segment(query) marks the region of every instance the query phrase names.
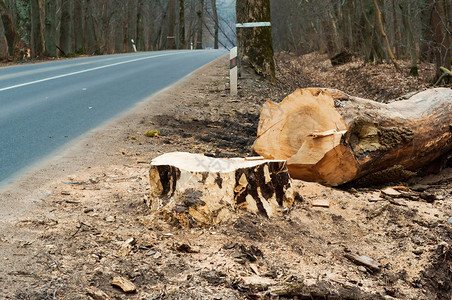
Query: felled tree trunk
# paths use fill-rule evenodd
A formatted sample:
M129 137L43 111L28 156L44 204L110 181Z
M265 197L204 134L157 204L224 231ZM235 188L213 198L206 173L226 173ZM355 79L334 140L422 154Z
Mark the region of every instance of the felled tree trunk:
M294 193L291 187L291 181L285 161L277 160L247 159L240 158L226 159L220 159L182 152L166 153L154 159L151 164L150 175L151 194L148 203L153 213L162 217L171 223L182 227L205 226L211 226L234 219L237 215L236 210L241 209L270 217L292 205L294 198Z
M359 179L372 182L399 179L403 176L408 175L443 155L447 154L452 148L452 89L442 88L426 90L407 99L386 104L349 96L340 91L311 88L296 91L278 104L270 102L265 103L262 109L254 151L268 159L287 159L290 175L294 178L335 186Z

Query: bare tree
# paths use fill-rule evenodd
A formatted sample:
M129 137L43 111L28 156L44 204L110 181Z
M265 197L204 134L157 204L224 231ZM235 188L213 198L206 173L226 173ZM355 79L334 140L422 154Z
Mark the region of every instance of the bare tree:
M435 57L436 73L438 79L442 75L441 67L446 67L444 68L450 69L452 56L451 49L451 33L447 26L447 22L451 21L446 19L446 5L445 0L430 0L431 8L431 18L430 22L433 34L433 42L436 49L435 53Z
M219 47L219 24L219 20L218 16L216 0L211 0L212 11L214 24L214 49L218 49Z
M33 57L37 57L42 55L44 50L44 41L42 33L41 19L41 15L42 3L40 0L31 0L30 10L31 20L31 49Z
M73 1L67 0L62 0L61 7L61 11L60 34L59 32L60 40L59 45L62 51L64 52L63 55L68 55L72 50L73 29L72 16L72 7L71 2Z
M186 46L185 43L185 0L179 0L179 49L185 49Z
M56 0L46 0L45 3L45 47L47 56L55 57L57 54L57 15L57 5Z
M198 10L197 13L198 19L197 28L197 32L196 49L202 49L203 47L203 29L202 31L203 26L203 22L204 6L204 0L199 0Z
M74 36L74 48L75 52L80 54L86 52L84 42L84 37L83 33L84 31L83 26L84 28L83 18L84 20L83 12L83 8L85 5L85 0L78 0L80 1L75 1L73 2L74 6L74 16L73 20Z
M10 6L4 1L6 0L0 0L0 15L3 27L4 33L4 39L6 40L6 44L5 45L7 49L7 51L10 57L14 57L14 46L16 39L16 32L14 24Z
M168 28L168 34L167 38L168 40L167 45L168 49L176 49L175 36L175 1L177 0L169 0L168 11L169 9Z

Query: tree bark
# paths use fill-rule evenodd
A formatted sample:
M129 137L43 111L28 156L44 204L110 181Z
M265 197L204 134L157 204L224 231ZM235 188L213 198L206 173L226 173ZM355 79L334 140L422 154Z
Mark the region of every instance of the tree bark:
M349 96L339 91L316 89L298 90L284 99L279 105L267 101L262 109L254 151L268 159L287 159L290 174L294 178L310 181L315 181L328 185L335 186L359 179L365 184L395 180L409 175L452 150L452 90L443 88L428 90L417 94L406 100L384 104L369 100ZM397 177L390 177L390 173Z
M137 19L137 27L136 40L137 38L136 44L139 51L145 51L149 49L146 49L145 36L145 30L144 25L145 27L144 21L145 23L144 10L145 12L144 5L145 5L143 0L139 0L138 2Z
M450 32L448 34L447 26L447 22L445 10L445 4L444 0L437 0L432 3L431 23L433 34L433 38L435 46L434 50L435 54L436 76L435 80L439 78L442 74L441 67L444 67L451 70L452 49Z
M384 28L381 11L378 4L377 0L373 0L376 11L378 24L379 26L380 32L385 41L388 54L394 66L397 70L400 70L399 65L398 67L397 61L392 51L390 43L387 35L384 29Z
M199 226L208 227L229 221L237 216L236 209L242 209L269 217L276 215L293 204L294 200L294 192L291 186L291 181L285 161L265 160L248 160L240 158L230 159L219 159L207 157L203 155L178 152L163 154L152 161L149 175L151 191L148 204L155 215L162 216L171 223L183 227Z
M56 57L57 55L57 14L56 16L57 10L57 5L56 0L46 0L45 5L45 42L46 54L47 56Z
M101 54L100 51L99 42L96 30L95 22L94 17L93 5L95 5L95 2L91 0L86 0L86 7L84 7L85 11L84 18L84 26L85 44L85 48L88 54L93 55L97 55Z
M7 43L6 44L8 53L10 57L14 57L14 48L16 37L16 33L12 17L8 7L4 0L0 0L0 15L3 26L5 38Z
M219 20L218 16L216 0L211 0L212 11L214 23L214 49L218 49L219 47Z
M168 25L168 35L167 40L168 38L167 47L169 49L176 49L175 36L175 1L177 0L169 0L169 4L168 8L169 12Z
M7 59L9 55L8 50L8 43L6 38L4 29L3 22L0 21L0 60L2 60ZM1 15L0 18L1 20Z
M203 31L202 29L203 25L204 5L204 0L199 0L199 4L197 14L198 17L197 32L196 49L203 49Z
M397 16L397 12L395 0L392 0L392 5L393 31L393 44L395 48L395 55L398 60L400 56L400 52L399 52L401 37L400 32L398 27ZM403 14L402 12L402 17L406 17Z
M60 48L64 51L66 55L72 52L73 27L72 26L72 8L70 0L63 0L61 4L61 14L60 37Z
M42 34L41 19L41 5L40 0L31 0L30 10L31 22L31 51L33 57L37 57L42 55L44 50L44 43Z
M74 17L73 21L74 37L74 49L76 53L81 54L85 54L86 52L85 44L84 39L84 35L83 8L85 6L85 2L84 0L80 0L78 1L74 1Z
M412 15L411 11L412 11L410 3L408 3L408 6L405 12L404 7L401 3L399 6L402 12L402 17L403 23L408 33L407 40L408 38L408 45L409 49L411 66L410 71L410 75L414 76L418 76L418 69L417 62L418 58L416 48L413 31L411 22L410 20L412 19Z
M265 27L237 28L237 36L238 56L242 66L250 66L259 74L263 76L270 81L275 82L275 66L272 40L271 27L267 26ZM270 0L245 0L236 2L236 7L237 23L266 22L270 22Z
M128 16L127 21L128 19L127 31L128 29L127 36L128 36L127 43L127 48L129 52L133 52L133 48L131 40L132 39L133 39L135 43L137 39L136 33L137 35L137 0L129 0L128 3Z
M186 48L185 29L185 0L179 0L179 49L184 49Z

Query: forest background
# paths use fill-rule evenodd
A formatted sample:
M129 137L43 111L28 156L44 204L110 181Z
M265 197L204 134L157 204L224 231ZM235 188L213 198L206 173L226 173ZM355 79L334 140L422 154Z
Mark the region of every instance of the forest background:
M0 60L16 61L23 59L28 47L32 58L121 53L133 51L132 38L139 51L174 49L232 48L236 44L235 27L236 17L235 0L77 0L0 0ZM345 51L368 62L378 63L387 60L395 62L399 59L409 59L411 63L411 75L417 75L419 61L435 63L438 77L441 73L440 66L450 69L452 56L452 0L271 0L271 10L273 46L276 51L291 51L298 55L319 51L331 56ZM252 4L253 0L246 0Z

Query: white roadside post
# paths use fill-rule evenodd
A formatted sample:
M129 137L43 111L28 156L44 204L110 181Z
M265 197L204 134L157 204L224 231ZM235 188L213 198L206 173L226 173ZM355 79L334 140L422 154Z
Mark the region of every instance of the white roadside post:
M137 49L135 43L133 39L131 39L132 45L135 53L136 51L137 53Z
M237 95L237 78L238 74L237 57L237 47L235 47L230 50L230 94L233 96Z

